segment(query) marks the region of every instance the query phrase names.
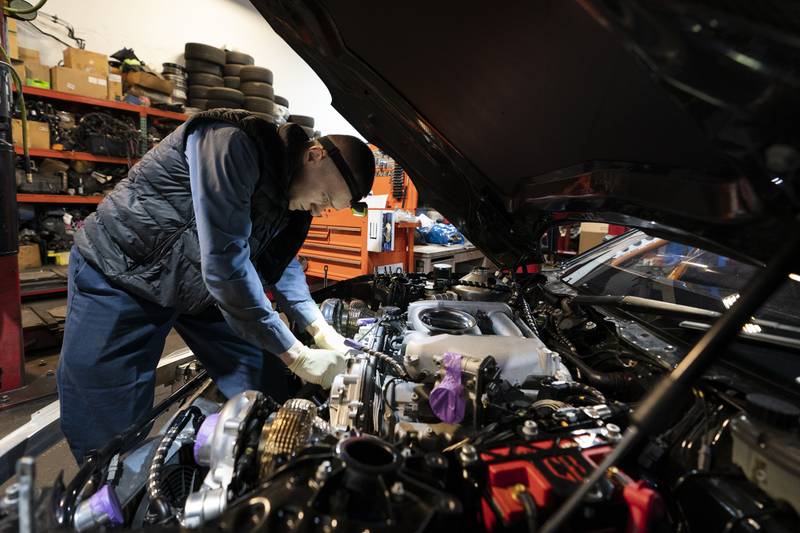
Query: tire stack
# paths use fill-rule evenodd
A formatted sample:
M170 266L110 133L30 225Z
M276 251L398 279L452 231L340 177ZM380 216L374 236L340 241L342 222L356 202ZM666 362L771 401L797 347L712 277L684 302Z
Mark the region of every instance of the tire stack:
M316 138L320 136L319 132L314 130L314 126L315 122L313 117L300 115L289 115L288 119L288 123L296 124L302 127L302 128L309 137L310 138Z
M226 59L225 51L219 48L199 43L186 43L184 54L188 85L188 96L187 103L189 107L199 110L209 109L209 101L215 93L211 93L212 89L224 89L223 69Z
M174 63L163 63L162 68L162 76L167 80L173 82L174 88L171 97L174 103L185 105L187 100L187 85L185 67L182 65Z
M240 90L244 96L242 107L247 110L257 114L263 118L272 122L275 122L274 90L272 85L273 81L273 74L271 70L259 66L247 65L239 68Z

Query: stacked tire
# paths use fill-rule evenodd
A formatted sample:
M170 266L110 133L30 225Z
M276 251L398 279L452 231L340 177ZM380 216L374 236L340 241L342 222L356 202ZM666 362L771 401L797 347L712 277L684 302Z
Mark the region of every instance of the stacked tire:
M186 43L184 51L185 67L187 74L188 89L187 100L188 107L200 110L210 109L209 104L213 95L219 96L217 89L224 89L223 69L226 59L226 52L219 48L200 43ZM225 106L229 108L238 106Z
M293 115L288 116L287 122L299 125L310 138L316 138L320 136L319 132L314 130L314 126L315 122L313 117L301 115Z
M162 74L163 78L173 83L174 87L171 97L174 103L186 105L188 90L185 67L182 65L174 63L163 63L162 68Z
M254 61L253 57L245 53L233 51L226 51L226 61L223 70L224 87L239 89L241 81L240 78L239 73L242 67L253 65Z
M263 118L273 122L275 121L274 89L272 85L273 81L273 74L271 70L263 67L251 65L243 66L239 69L240 89L244 96L243 108L257 114Z

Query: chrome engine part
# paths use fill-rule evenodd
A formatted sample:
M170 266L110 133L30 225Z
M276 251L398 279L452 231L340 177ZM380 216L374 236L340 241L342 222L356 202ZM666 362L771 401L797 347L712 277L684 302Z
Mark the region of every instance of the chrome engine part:
M426 382L435 381L439 378L442 370L442 358L444 353L459 353L462 357L462 367L465 372L473 373L478 366L490 355L495 360L501 373L502 378L507 380L513 385L522 385L528 377L555 377L561 380L571 380L570 374L557 353L550 350L537 338L490 336L438 335L430 336L413 331L404 338L404 366L413 379Z
M233 477L239 443L248 420L254 413L258 405L264 401L264 395L255 391L245 391L232 398L226 403L213 423L213 432L205 442L196 442L195 458L207 457L209 470L200 489L188 496L184 509L183 526L190 528L195 528L220 515L225 508L228 501L228 489Z
M516 385L520 385L529 377L554 377L561 380L571 380L570 373L563 364L559 355L551 350L536 336L525 337L513 318L513 312L507 304L498 302L457 302L419 301L408 306L409 325L412 330L404 338L404 366L414 380L435 381L440 376L442 357L446 352L461 354L464 369L471 372L488 356L493 357L501 372L501 377ZM495 334L484 336L484 329ZM480 322L486 323L483 327L478 326Z
M456 285L451 289L461 300L468 301L478 301L488 299L491 293L490 289L485 288L489 281L490 277L490 272L488 268L484 267L474 267L470 273L462 277L459 281L464 282L468 282L484 286L462 285Z
M371 357L366 354L359 354L348 358L347 363L347 372L336 376L333 382L329 399L329 418L332 428L337 431L342 432L354 427L361 427L367 417L372 415L370 411L374 392L364 390L374 388L372 382L374 378L374 362Z
M314 428L314 422L317 415L317 409L314 403L308 400L296 398L288 401L279 409L274 418L263 425L259 447L259 458L261 478L266 479L270 477L278 465L278 460L283 457L294 455L301 447L309 442Z

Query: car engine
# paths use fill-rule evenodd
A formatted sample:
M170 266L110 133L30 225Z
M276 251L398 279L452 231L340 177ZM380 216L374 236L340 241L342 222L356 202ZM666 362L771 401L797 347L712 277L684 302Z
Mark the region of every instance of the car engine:
M440 267L430 275L400 273L369 276L326 289L320 307L327 321L348 339L347 371L337 376L330 391L307 385L282 404L262 392L246 391L225 401L206 377L199 390L186 398L159 435L118 454L83 477L84 485L53 488L52 504L43 506L49 525L85 531L114 526L165 531L435 531L453 527L487 531L535 531L616 445L628 423L632 406L669 366L662 359L645 356L621 341L617 326L592 311L570 303L568 296L543 290L545 279L539 275L520 277L479 268L456 280L448 268ZM696 425L676 426L657 445L649 444L636 460L614 469L589 495L567 525L571 531L671 531L681 523L705 523L704 510L691 507L705 491L693 485L713 481L713 476L681 482L687 464L702 465L708 433L722 432L735 415L735 432L749 423L727 405L711 409L705 403L678 414ZM683 483L687 501L668 501L662 491L673 482ZM745 461L750 449L738 439L736 460ZM672 464L682 465L671 474L662 472ZM736 490L760 491L748 483ZM723 496L714 498L723 509L726 504Z

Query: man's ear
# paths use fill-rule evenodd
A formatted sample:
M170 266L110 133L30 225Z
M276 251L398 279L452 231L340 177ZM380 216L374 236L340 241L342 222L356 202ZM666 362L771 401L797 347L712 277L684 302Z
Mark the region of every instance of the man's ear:
M322 147L318 146L319 145L315 145L308 148L306 152L305 159L306 162L316 162L321 160L324 156Z

